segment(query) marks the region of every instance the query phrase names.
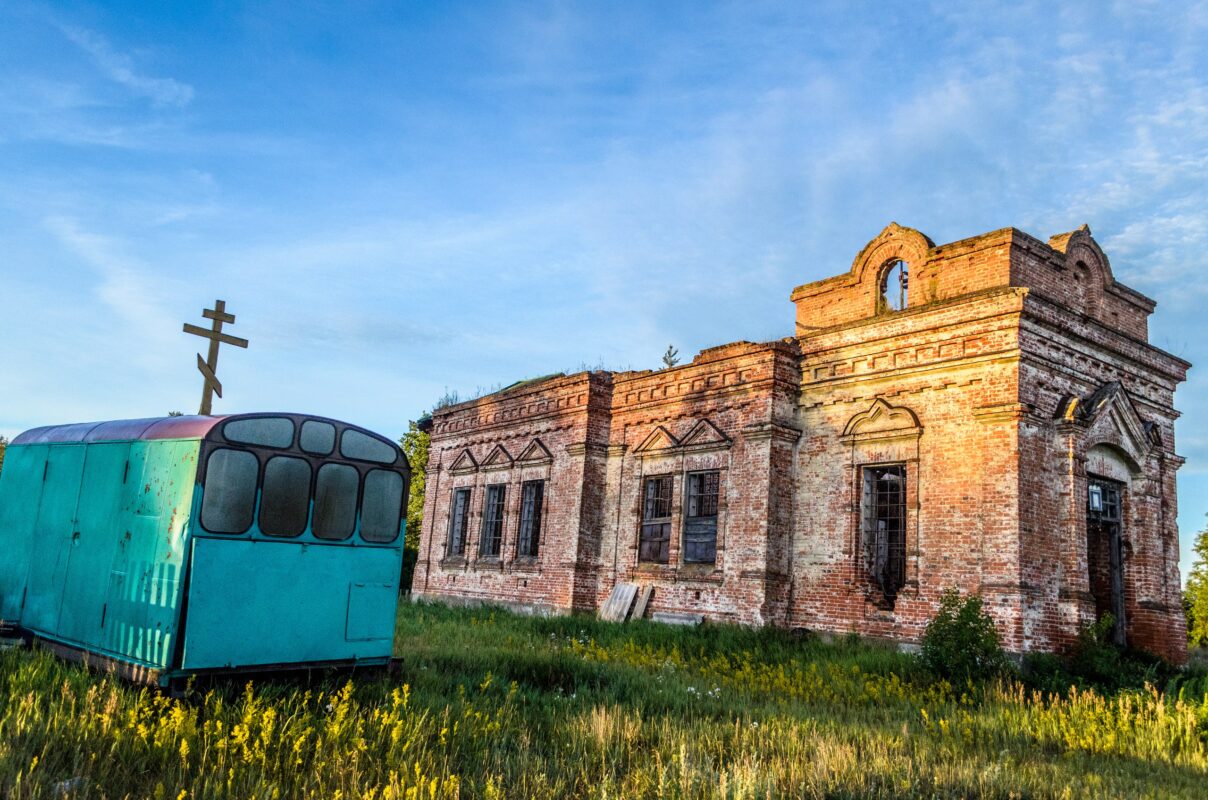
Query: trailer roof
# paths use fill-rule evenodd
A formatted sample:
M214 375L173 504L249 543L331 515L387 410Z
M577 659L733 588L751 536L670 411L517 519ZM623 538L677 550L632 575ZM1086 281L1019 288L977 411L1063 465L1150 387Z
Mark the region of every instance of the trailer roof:
M22 433L12 441L10 445L73 443L80 442L174 439L201 439L227 416L170 416L165 417L80 423L39 427Z

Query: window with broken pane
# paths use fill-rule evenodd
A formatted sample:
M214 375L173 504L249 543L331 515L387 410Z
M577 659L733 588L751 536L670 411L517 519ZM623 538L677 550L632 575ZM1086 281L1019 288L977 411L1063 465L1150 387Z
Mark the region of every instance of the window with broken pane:
M671 529L672 486L673 482L671 475L645 478L643 486L642 520L639 544L639 561L668 564Z
M687 492L684 528L684 561L688 563L714 563L716 559L716 547L718 512L718 500L720 477L719 471L690 472L687 477Z
M465 551L471 491L468 487L453 491L452 505L450 513L450 522L448 546L448 556L463 556Z
M517 544L517 557L534 557L538 555L540 529L543 509L544 491L545 480L525 481L522 486L521 511Z
M865 565L870 579L879 590L886 604L892 608L899 591L905 584L906 495L907 471L904 464L866 467L862 469L863 484L862 525L864 544Z
M488 486L484 505L480 547L480 555L487 557L498 557L500 553L503 530L504 504L506 487L503 483Z

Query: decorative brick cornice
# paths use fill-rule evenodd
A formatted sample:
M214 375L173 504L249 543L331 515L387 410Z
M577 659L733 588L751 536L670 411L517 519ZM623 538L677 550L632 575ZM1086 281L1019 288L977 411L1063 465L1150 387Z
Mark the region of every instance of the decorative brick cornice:
M792 444L798 441L803 432L793 427L773 422L760 422L747 427L742 430L744 440L748 442L757 442L771 440L781 441Z
M608 447L604 445L595 443L574 443L566 446L566 452L571 456L576 457L590 455L607 455Z

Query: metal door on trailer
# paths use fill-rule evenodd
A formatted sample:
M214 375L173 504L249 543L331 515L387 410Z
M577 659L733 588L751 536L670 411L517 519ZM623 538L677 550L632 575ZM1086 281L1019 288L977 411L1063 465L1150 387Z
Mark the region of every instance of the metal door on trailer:
M114 553L120 541L129 533L121 529L121 515L130 445L124 442L89 444L83 470L83 479L77 505L75 529L70 543L59 625L60 636L73 642L98 647L102 645L107 596Z
M22 627L50 635L57 634L71 540L75 530L75 520L86 449L84 445L50 446L43 474L43 490L38 512L21 620Z

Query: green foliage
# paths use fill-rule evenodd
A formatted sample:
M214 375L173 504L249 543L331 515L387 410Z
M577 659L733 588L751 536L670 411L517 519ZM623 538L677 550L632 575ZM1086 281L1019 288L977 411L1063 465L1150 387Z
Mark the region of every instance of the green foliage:
M922 640L922 654L924 662L932 671L957 683L988 678L1003 671L1007 663L993 619L984 611L981 596L971 595L963 599L957 590L949 589L942 594L939 609L927 627Z
M1202 797L1208 766L1203 719L1208 701L1185 686L1177 699L1151 690L1108 695L1080 690L1061 696L1044 695L1003 680L958 689L929 675L919 660L891 649L844 640L832 645L774 630L713 625L690 629L640 621L620 626L582 617L526 618L499 611L406 604L400 609L395 652L404 659L396 677L333 678L310 685L286 681L219 683L181 703L34 652L0 650L0 794L10 798L64 797L63 782L74 780L72 797L254 798L542 798L989 797L995 798Z
M1081 630L1075 643L1063 657L1047 654L1029 654L1023 661L1022 678L1029 687L1049 692L1066 693L1073 687L1111 693L1127 690L1141 690L1148 686L1165 686L1172 690L1186 676L1194 677L1194 673L1181 673L1177 668L1155 655L1139 650L1119 647L1110 640L1115 618L1106 613L1102 618Z
M8 439L0 434L0 471L2 471L3 464L5 453L8 443Z
M406 532L404 541L402 591L406 592L410 591L415 564L418 558L418 553L426 487L426 472L429 450L429 434L420 429L417 421L410 421L408 431L400 438L400 446L406 455L411 468L411 479L406 518Z
M1208 525L1197 534L1193 549L1195 559L1188 575L1185 596L1185 603L1187 610L1188 636L1189 647L1208 647Z

